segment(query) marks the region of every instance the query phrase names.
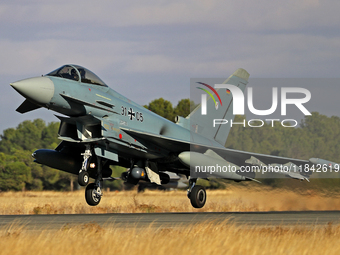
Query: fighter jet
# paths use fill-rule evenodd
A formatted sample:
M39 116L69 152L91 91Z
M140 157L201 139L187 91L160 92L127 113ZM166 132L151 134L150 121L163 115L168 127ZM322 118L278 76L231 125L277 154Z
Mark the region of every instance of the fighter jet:
M206 166L218 163L225 167L235 167L239 170L234 172L230 171L215 173L215 177L239 181L245 181L254 180L254 173L243 174L239 171L241 165L254 165L260 167L270 164L288 164L296 166L303 164L312 164L307 160L301 160L260 154L229 149L224 147L230 128L226 125L211 126L211 119L227 117L232 118L232 97L227 93L221 93L220 103L216 109L216 103L207 103L208 110L213 109L213 114L208 115L207 119L202 119L199 105L188 117L177 116L174 123L162 117L135 103L106 85L99 77L89 70L78 65L69 64L61 67L43 76L22 80L9 84L26 99L17 109L18 113L25 113L43 107L61 114L56 116L61 121L58 136L61 141L55 150L40 149L36 151L32 155L37 163L77 175L79 185L86 186L85 197L87 203L92 206L98 205L103 195L103 180L114 180L110 166L118 165L127 168L120 178L128 183L136 185L140 180L160 185L170 183L170 176L165 171L188 176L189 184L187 195L193 207L200 208L205 205L207 196L205 188L196 184L198 176L192 175L193 165ZM249 73L243 69L238 69L224 82L237 86L243 91L248 83ZM308 179L307 175L287 172L287 176L302 180ZM89 184L90 176L95 181Z

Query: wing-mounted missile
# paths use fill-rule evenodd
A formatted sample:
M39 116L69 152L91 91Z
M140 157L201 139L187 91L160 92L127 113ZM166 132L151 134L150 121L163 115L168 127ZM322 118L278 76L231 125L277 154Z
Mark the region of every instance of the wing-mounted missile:
M186 166L190 167L191 171L191 177L194 176L201 178L221 178L239 181L249 180L252 179L239 173L240 167L227 161L220 156L212 150L208 149L204 154L196 152L188 151L183 152L178 155L179 160Z
M255 157L253 156L250 157L252 158L245 160L245 163L252 165L259 166L259 167L266 166L268 166L261 161Z
M295 164L291 162L289 162L285 164L275 164L277 163L267 165L255 157L251 155L250 159L245 160L245 163L252 165L257 166L260 168L262 173L276 173L285 175L288 177L301 180L307 180L309 183L309 179L306 176L301 174L301 169Z
M260 183L260 182L255 179L255 172L250 171L243 169L241 169L241 167L226 160L221 156L212 150L210 149L209 149L203 154L226 162L228 167L228 171L234 171L236 168L236 171L235 171L237 174L242 176L245 177L245 180L251 180ZM258 159L258 163L260 162ZM263 164L262 161L261 163ZM256 159L255 157L254 159Z
M309 182L309 180L307 177L307 176L301 174L301 168L291 162L289 162L285 164L272 164L268 165L268 172L282 174L288 177L295 179L302 180L300 181L305 180Z

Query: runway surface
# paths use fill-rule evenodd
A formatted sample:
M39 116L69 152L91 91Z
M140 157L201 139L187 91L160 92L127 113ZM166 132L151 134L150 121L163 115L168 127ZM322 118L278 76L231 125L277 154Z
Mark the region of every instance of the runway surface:
M14 224L24 225L25 229L30 230L39 230L43 229L50 230L58 230L66 226L70 226L89 223L96 223L102 226L112 226L121 228L132 227L146 227L150 226L158 228L183 226L184 227L193 224L202 223L207 221L217 223L226 221L243 225L278 226L300 225L307 226L323 226L331 223L336 224L340 224L340 211L301 211L297 212L288 211L284 212L245 212L199 213L163 213L109 214L90 214L56 215L0 215L0 228L7 227Z

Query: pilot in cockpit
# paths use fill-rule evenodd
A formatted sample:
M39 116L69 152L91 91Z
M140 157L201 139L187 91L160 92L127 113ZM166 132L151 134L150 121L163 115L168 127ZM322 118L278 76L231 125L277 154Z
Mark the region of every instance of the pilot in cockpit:
M77 71L74 69L72 69L71 72L71 76L73 80L78 81L79 79L79 77Z
M81 81L84 81L85 79L85 71L86 70L82 69L79 68L78 70L80 74L81 78Z

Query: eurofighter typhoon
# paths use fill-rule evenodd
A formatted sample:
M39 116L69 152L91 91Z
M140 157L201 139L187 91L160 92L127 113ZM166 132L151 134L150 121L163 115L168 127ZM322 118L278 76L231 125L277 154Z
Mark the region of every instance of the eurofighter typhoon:
M210 121L202 121L200 105L188 116L177 116L174 123L150 111L125 97L109 87L96 75L86 68L76 65L65 65L43 76L25 79L9 84L26 99L16 110L20 113L25 113L43 107L54 111L64 116L56 116L61 120L58 135L61 141L55 150L39 149L32 154L36 162L57 169L77 175L79 185L86 186L85 193L86 202L92 206L98 205L103 195L103 180L114 180L110 166L118 165L127 168L120 178L126 182L135 185L140 181L161 185L168 184L171 180L168 172L188 176L189 184L187 195L193 207L200 208L205 205L207 196L205 188L196 184L197 177L191 174L195 165L204 166L213 165L217 163L221 166L237 168L244 165L254 165L260 167L270 164L290 165L313 164L316 159L306 160L301 160L260 154L229 149L224 147L230 128L226 125L220 125L212 129ZM226 93L220 93L223 104L209 118L221 119L227 116L232 116L232 97ZM244 91L250 75L243 69L238 69L223 83L235 85ZM216 172L215 177L239 181L245 181L254 180L254 175L250 173L243 174L239 171ZM308 180L308 174L304 175L298 172L288 172L284 174L295 179ZM215 104L208 101L205 107L215 109ZM93 183L89 183L90 178L94 179Z

